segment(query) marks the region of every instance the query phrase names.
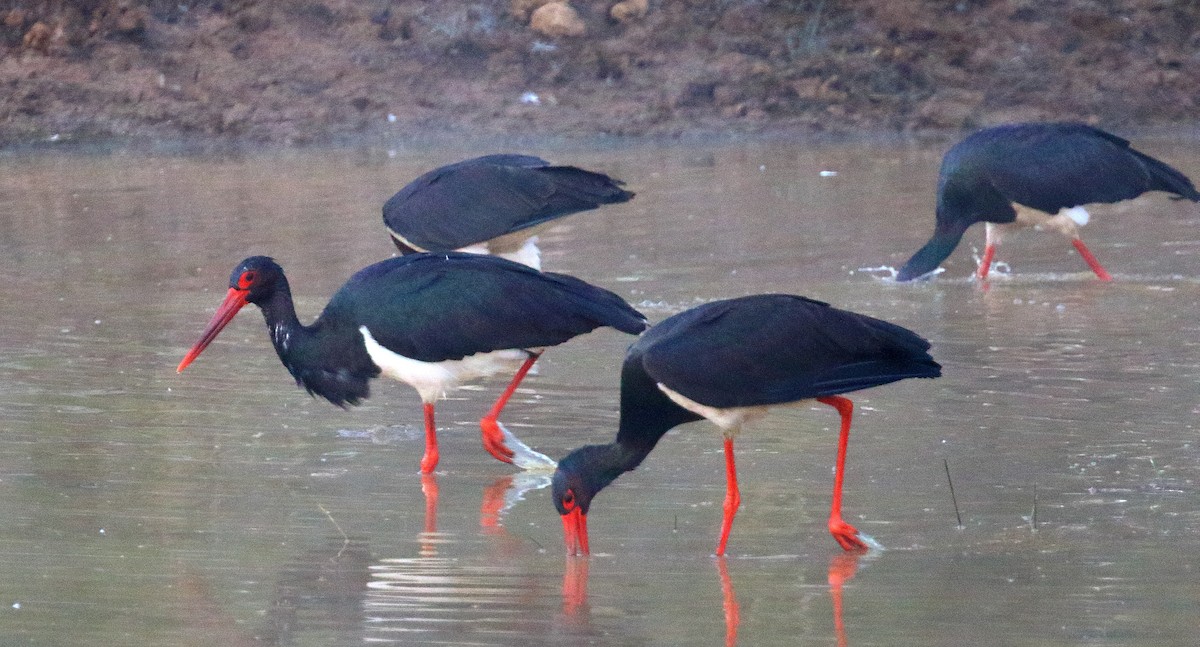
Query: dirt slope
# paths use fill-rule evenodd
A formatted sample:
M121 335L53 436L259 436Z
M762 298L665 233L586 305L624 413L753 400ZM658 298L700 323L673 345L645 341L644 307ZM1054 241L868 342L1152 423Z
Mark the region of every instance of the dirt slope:
M233 0L225 2L94 0L25 2L0 0L0 143L60 140L199 138L276 143L325 142L360 136L450 133L675 135L697 132L772 132L808 133L946 131L1017 119L1084 119L1112 127L1194 125L1200 93L1200 1L1177 0L649 0L647 13L619 22L609 15L615 0L570 0L586 32L577 36L549 36L531 27L520 0Z

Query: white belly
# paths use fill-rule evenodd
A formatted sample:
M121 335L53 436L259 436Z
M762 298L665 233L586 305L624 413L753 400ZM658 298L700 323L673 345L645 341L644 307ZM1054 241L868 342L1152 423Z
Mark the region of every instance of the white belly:
M658 382L657 387L662 391L674 402L684 409L708 419L721 428L726 437L734 437L745 423L761 417L766 414L770 407L766 405L739 407L718 408L702 404L690 399ZM787 405L800 404L796 402Z
M382 375L408 384L417 390L423 402L431 403L445 396L447 392L462 383L494 375L503 372L514 372L530 355L524 350L514 349L474 354L459 360L450 360L438 362L426 362L409 358L391 351L379 344L373 337L366 326L361 326L360 331L363 336L366 349L372 361L381 369Z
M537 236L529 237L528 231L520 231L509 235L499 237L490 241L461 248L456 251L479 254L490 254L540 270L540 253Z
M460 252L484 255L494 255L531 267L540 271L540 250L537 245L538 239L536 235L531 236L528 229L487 241L466 246L455 250ZM389 229L390 235L403 245L417 252L428 252L395 232Z
M1014 203L1013 205L1017 213L1015 222L1002 224L986 223L986 236L989 244L999 244L1007 234L1025 228L1056 231L1070 239L1079 239L1079 228L1089 223L1090 215L1084 207L1080 206L1065 208L1053 215L1028 207Z

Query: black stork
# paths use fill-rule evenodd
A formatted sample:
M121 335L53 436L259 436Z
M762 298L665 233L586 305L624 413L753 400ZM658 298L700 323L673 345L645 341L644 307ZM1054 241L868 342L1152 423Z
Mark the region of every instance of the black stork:
M1113 203L1134 198L1149 191L1162 191L1197 202L1200 196L1187 176L1163 162L1131 148L1130 142L1100 129L1080 123L1021 123L985 128L963 139L946 153L939 172L935 230L930 240L899 270L897 281L908 281L931 273L953 251L968 228L978 222L986 222L986 248L976 276L983 280L987 275L997 247L1005 233L1024 227L1050 228L1068 237L1080 255L1102 281L1112 280L1079 237L1079 227L1087 223L1089 215L1082 205L1097 203Z
M369 396L369 379L384 375L407 383L417 390L423 402L426 446L420 469L428 475L439 461L433 403L458 384L518 367L510 384L481 422L484 447L499 460L523 466L505 440L530 453L519 460L553 462L525 447L499 425L497 416L543 350L605 325L635 335L647 327L644 317L615 294L568 275L545 273L496 257L451 252L396 257L361 269L338 290L312 326L298 322L288 282L281 268L272 258L257 255L241 261L232 272L227 295L202 335L177 367L181 373L248 302L261 308L275 350L297 384L339 406L355 405Z
M853 403L841 394L913 377L938 378L941 368L927 352L931 344L903 327L802 297L782 294L764 294L708 303L673 316L651 328L629 349L622 368L619 430L613 443L580 447L561 459L552 480L554 502L563 519L568 554L589 553L586 517L594 496L623 473L638 467L667 431L681 424L706 418L723 430L727 483L722 530L715 554L722 555L740 502L732 441L743 425L776 405L795 405L812 399L835 408L842 417L828 530L845 550L861 550L868 546L856 529L844 521L841 514L842 482Z
M629 201L635 194L621 188L623 183L606 175L571 166L554 165L538 157L518 154L497 154L470 159L434 169L420 176L391 197L383 206L383 219L400 253L458 251L498 255L540 269L540 253L536 244L536 235L557 218L609 204Z

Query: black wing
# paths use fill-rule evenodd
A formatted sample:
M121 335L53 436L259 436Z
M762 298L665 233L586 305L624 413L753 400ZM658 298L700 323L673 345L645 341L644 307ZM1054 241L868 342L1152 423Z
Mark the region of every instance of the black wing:
M653 379L695 401L714 407L769 405L844 393L912 377L938 377L941 368L928 353L929 343L911 331L891 323L831 307L824 303L790 295L759 295L706 304L670 318L655 327L640 340L644 368Z
M628 201L635 195L621 188L622 183L606 175L570 166L555 166L537 157L522 155L489 155L438 168L419 177L390 198L383 207L383 218L389 230L423 251L449 251L485 241L567 215L612 203Z
M540 272L500 258L459 253L409 255L390 259L361 270L333 297L316 326L366 326L381 345L404 356L423 361L454 360L479 352L553 346L605 325L634 335L646 327L645 318L616 294L566 275Z
M1200 196L1188 178L1167 164L1131 148L1129 141L1088 125L1068 123L1002 125L980 131L960 142L945 157L939 182L943 188L957 173L978 179L970 183L988 184L1006 200L1054 214L1061 209L1092 203L1111 203L1134 198L1148 191L1159 190L1200 201Z

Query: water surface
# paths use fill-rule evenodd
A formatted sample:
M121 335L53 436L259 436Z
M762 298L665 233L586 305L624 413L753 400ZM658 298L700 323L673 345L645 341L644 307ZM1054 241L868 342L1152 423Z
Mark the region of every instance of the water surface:
M434 166L494 150L303 152L197 158L125 154L0 157L0 253L5 259L0 347L0 643L18 645L357 645L363 643L517 645L843 644L852 645L1192 645L1200 625L1200 451L1195 434L1200 406L1200 209L1159 195L1096 210L1083 236L1117 281L1098 283L1064 239L1032 232L1012 238L998 253L1013 269L983 289L969 279L984 232L972 230L933 283L897 286L864 269L900 265L931 231L936 168L946 144L856 144L529 150L625 178L637 199L566 220L543 237L544 265L613 289L657 320L703 301L765 291L797 292L910 327L931 339L946 376L936 381L908 381L857 394L846 487L846 518L887 547L860 560L845 557L825 530L838 416L822 405L777 411L737 440L743 503L725 560L713 559L724 491L720 435L701 422L673 431L644 464L597 497L590 519L593 559L567 560L548 492L481 451L476 422L502 387L501 380L457 393L439 407L443 459L434 478L419 476L421 406L408 386L377 381L366 405L345 412L298 390L272 352L258 312L248 308L182 376L173 370L224 295L228 272L245 255L272 254L288 271L302 321L310 321L352 271L392 254L378 208L403 183ZM608 441L616 429L617 368L629 338L606 329L548 351L504 415L508 426L537 449L557 458L580 444ZM1142 148L1200 177L1195 142L1139 141ZM946 476L949 466L963 526L958 528Z

